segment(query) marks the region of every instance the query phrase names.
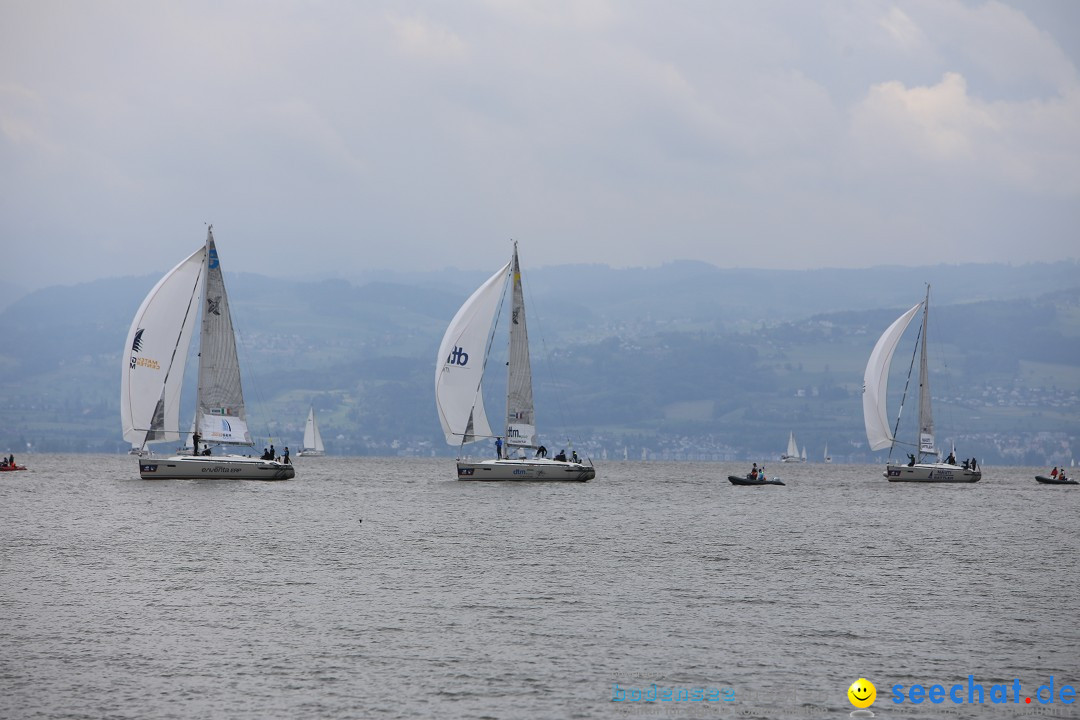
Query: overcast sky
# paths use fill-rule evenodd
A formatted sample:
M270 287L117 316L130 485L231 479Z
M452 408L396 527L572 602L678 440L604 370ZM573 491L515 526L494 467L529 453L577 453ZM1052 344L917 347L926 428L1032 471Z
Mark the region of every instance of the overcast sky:
M1054 260L1080 257L1080 4L1071 0L767 1L497 0L450 2L1 0L0 5L0 229L3 273L28 287L163 271L197 248L212 221L225 270L308 277L349 275L374 269L494 269L508 257L508 238L519 239L525 264L602 263L623 268L693 258L725 267L792 268Z

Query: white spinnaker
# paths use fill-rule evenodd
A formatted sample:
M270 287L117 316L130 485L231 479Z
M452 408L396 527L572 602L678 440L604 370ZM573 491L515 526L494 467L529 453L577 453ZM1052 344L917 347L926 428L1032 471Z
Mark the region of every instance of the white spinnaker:
M481 384L489 334L511 266L509 262L479 287L460 308L449 325L441 342L436 360L435 383L436 404L441 424L448 444L455 445L492 436L483 403Z
M901 336L923 303L919 303L894 321L880 337L871 354L864 374L863 399L864 421L867 437L871 450L879 450L889 447L894 441L886 410L886 398L889 371L894 352Z
M179 402L188 351L199 308L198 299L201 294L205 247L201 247L169 272L154 286L137 311L125 342L121 387L121 416L124 439L139 448L148 442L175 441L180 438L179 419Z

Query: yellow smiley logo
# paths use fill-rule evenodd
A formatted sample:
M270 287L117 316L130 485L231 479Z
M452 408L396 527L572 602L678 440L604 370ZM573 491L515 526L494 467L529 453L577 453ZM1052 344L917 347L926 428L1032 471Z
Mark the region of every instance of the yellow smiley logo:
M853 706L857 708L867 708L875 702L876 698L876 689L874 685L864 678L860 678L851 685L848 689L848 697Z

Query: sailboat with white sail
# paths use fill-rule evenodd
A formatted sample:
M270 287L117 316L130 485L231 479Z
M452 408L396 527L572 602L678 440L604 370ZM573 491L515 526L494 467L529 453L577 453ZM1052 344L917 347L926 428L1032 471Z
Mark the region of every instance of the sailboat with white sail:
M435 382L436 406L448 444L463 446L468 443L497 440L498 458L485 460L457 459L458 480L587 481L595 477L595 468L589 460L566 459L564 453L549 458L538 439L534 408L532 378L521 276L517 247L515 242L511 259L476 290L460 308L445 332L436 361ZM510 289L509 348L507 366L507 399L505 432L499 437L492 432L484 409L482 383L502 299L508 287ZM501 450L504 438L506 452Z
M781 455L781 462L788 463L792 463L805 462L805 454L801 455L793 433L790 433L786 452Z
M139 458L140 476L145 479L238 479L283 480L293 478L296 472L291 464L233 454L211 455L210 445L231 446L253 446L247 423L234 331L217 250L210 227L205 244L176 266L157 283L142 303L130 327L125 346L121 388L121 416L124 439L143 452L148 444L180 440L179 405L185 366L197 316L201 313L198 379L192 453L160 457L144 453ZM200 439L206 446L200 455Z
M311 457L317 457L325 455L325 450L316 419L313 406L311 405L305 427L302 449L298 452L298 456Z
M890 482L968 483L978 482L981 478L981 471L975 468L956 465L952 462L927 461L928 458L940 458L935 442L927 359L927 325L930 288L928 284L925 300L907 311L889 326L879 339L870 356L864 375L863 398L864 421L868 442L872 450L890 449L890 457L884 474ZM903 407L902 402L895 425L891 427L887 416L886 403L889 370L894 353L902 335L920 309L922 310L922 325L916 341L920 351L919 384L918 434L915 442L908 444L917 451L908 454L909 460L907 464L892 462L891 455L894 446L901 443L895 437ZM908 380L914 366L913 361Z

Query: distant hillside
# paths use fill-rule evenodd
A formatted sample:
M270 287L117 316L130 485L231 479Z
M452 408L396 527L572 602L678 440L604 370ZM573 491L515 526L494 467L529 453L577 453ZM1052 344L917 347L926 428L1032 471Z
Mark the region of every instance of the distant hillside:
M876 337L901 311L921 300L926 280L933 284L931 342L939 436L958 442L958 451L990 460L1062 463L1073 454L1080 431L1080 279L1077 263L800 271L722 270L700 263L682 262L646 270L571 265L526 273L539 425L551 447L571 436L591 454L634 457L771 458L781 452L791 431L816 459L827 444L835 460L872 460L863 435L860 398L863 367ZM248 274L227 275L254 431L281 444L297 444L309 403L315 403L330 452L353 454L454 454L442 439L433 404L434 355L446 323L486 273L408 274L356 284L340 280L295 283ZM121 347L134 311L158 277L145 276L50 288L29 294L0 312L0 450L122 451L117 404ZM489 414L499 416L498 380L491 380Z

